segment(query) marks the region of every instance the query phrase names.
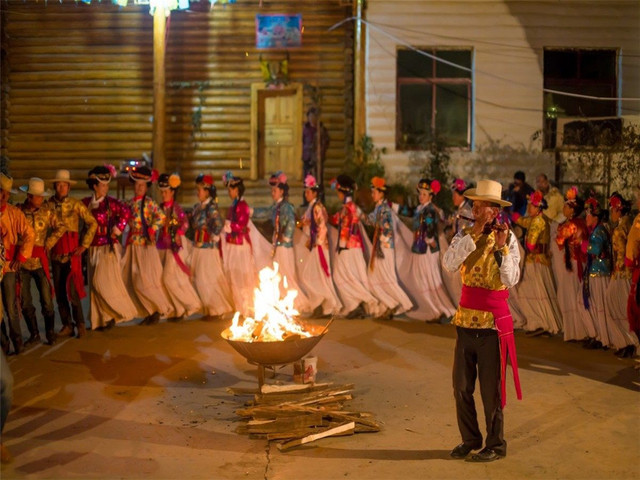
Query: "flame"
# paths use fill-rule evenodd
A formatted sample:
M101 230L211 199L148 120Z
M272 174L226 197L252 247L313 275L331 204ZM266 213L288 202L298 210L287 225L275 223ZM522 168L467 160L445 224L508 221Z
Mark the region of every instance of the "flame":
M299 313L294 307L294 301L298 294L297 290L289 290L286 277L282 278L278 271L279 267L278 263L274 261L274 268L265 267L259 273L259 288L254 289L254 318L248 317L240 323L240 313L236 311L229 329L231 340L250 342L260 341L267 342L282 341L293 335L304 337L312 337L311 333L306 331L304 325L294 319ZM281 297L280 284L281 280L285 291L284 297Z

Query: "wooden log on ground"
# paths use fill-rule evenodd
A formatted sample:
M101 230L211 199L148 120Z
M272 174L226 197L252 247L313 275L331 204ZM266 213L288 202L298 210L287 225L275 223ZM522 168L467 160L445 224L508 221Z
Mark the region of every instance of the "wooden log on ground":
M322 432L317 433L305 436L305 437L278 444L278 449L281 451L286 451L299 446L316 441L320 439L339 434L353 434L355 430L355 422L349 422L333 428L330 428Z

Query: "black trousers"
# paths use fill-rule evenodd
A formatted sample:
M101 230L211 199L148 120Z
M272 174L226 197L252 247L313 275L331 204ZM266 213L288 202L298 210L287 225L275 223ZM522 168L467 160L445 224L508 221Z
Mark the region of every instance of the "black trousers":
M40 302L41 312L44 318L45 330L47 334L53 333L55 316L51 287L43 268L39 268L35 270L29 270L22 268L20 272L21 284L21 309L30 334L33 336L39 335L36 313L31 291L31 279L35 281L36 287L40 297Z
M61 320L62 326L71 326L71 320L72 316L76 325L85 324L81 301L74 284L71 280L69 283L69 291L67 291L67 284L71 271L71 262L69 261L64 263L52 261L51 265L57 305ZM69 304L71 302L71 309Z
M7 315L9 335L14 346L20 348L23 344L22 332L20 322L20 314L18 306L16 302L16 283L18 279L16 272L6 272L3 277L1 284L3 305ZM3 335L6 336L6 335L3 330ZM3 342L7 340L4 338Z
M453 373L453 385L456 404L457 421L464 444L474 448L481 448L483 438L478 425L474 396L476 377L479 381L486 422L486 436L485 447L493 449L500 455L506 455L506 449L507 445L504 439L504 420L501 405L500 380L500 362L499 341L497 333L494 329L472 329L457 327L457 339L455 349Z

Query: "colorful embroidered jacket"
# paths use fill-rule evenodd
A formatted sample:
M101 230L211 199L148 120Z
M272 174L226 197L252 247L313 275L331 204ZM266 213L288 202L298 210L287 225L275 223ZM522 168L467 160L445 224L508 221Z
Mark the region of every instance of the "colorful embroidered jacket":
M217 203L211 198L207 198L204 202L197 203L193 209L190 220L194 233L194 246L198 248L219 248L220 242L220 235L224 226L224 221L219 212Z
M293 248L293 238L296 222L294 207L287 200L282 199L276 203L271 208L271 219L274 230L272 240L272 244L275 248L281 246L287 248Z
M593 277L600 276L611 276L611 242L609 234L605 225L598 223L590 234L587 249L588 258L587 263L589 276Z
M165 220L165 215L160 207L150 197L146 196L138 196L129 201L128 205L131 210L131 216L129 220L129 225L130 229L127 239L127 244L142 245L154 245L156 240L156 234L163 227Z
M91 247L97 247L114 244L118 241L111 238L114 227L118 230L115 232L119 235L123 232L127 225L131 216L130 209L126 204L111 196L106 196L96 200L93 196L82 198L82 201L97 221L97 229L95 234L91 243Z
M318 199L314 199L309 205L302 219L303 227L304 232L309 236L309 240L307 246L310 250L317 246L328 247L327 230L328 214L324 205L318 200Z
M463 285L470 287L477 287L495 291L500 291L511 288L517 284L520 274L519 262L520 258L516 236L509 231L506 244L501 248L497 248L495 238L495 232L473 236L469 227L454 237L450 246L443 258L443 266L449 271L460 269ZM453 325L465 328L474 328L487 329L495 327L494 317L492 313L488 311L472 309L459 306L452 321ZM498 263L498 255L501 263Z
M160 203L160 207L165 216L164 222L159 234L156 246L159 249L171 249L177 252L181 247L177 242L176 237L184 235L189 226L189 222L186 214L176 201Z
M68 196L61 200L53 196L47 202L47 206L55 212L57 222L61 222L65 224L66 230L64 234L51 250L51 260L64 263L69 260L69 254L74 251L78 244L78 240L80 232L80 218L84 223L84 234L81 245L86 248L90 247L97 228L97 221L87 208L83 202L75 198Z
M358 213L357 208L351 197L345 197L345 200L340 211L335 214L332 218L332 223L337 226L339 235L337 249L338 252L345 249L358 248L362 249L362 239L360 234Z
M611 236L612 250L612 268L613 266L612 278L616 278L631 279L631 271L625 264L625 253L627 241L631 227L631 219L630 215L625 215L620 218L614 228Z
M586 261L586 253L588 238L588 234L586 225L583 219L579 218L572 218L564 221L558 227L555 241L557 246L560 251L564 251L566 271L572 271L571 260L576 260L578 268L577 276L582 279L584 264Z
M422 254L426 253L428 247L430 252L434 253L440 251L437 229L438 221L441 220L441 215L438 209L432 203L428 203L417 206L413 216L413 223L414 237L412 245L412 253Z
M393 218L391 208L386 200L383 199L376 205L374 209L365 219L367 224L375 227L374 233L373 246L375 248L376 242L381 247L394 249L394 243Z
M23 212L27 221L33 229L35 235L33 255L21 266L27 270L35 270L43 267L48 271L48 262L46 250L47 252L55 245L65 232L65 227L64 223L57 222L55 213L48 207L44 204L40 207L35 209L31 208L27 200L22 204L19 207ZM45 261L47 264L43 265Z
M17 207L7 204L0 211L0 235L2 238L5 250L5 264L3 270L4 273L15 271L11 267L11 263L13 259L18 258L22 264L32 256L32 252L35 240L35 234L33 229L27 220L23 212Z
M226 238L226 242L232 244L242 245L245 241L250 244L250 239L248 225L250 217L250 210L248 204L242 199L234 199L228 211L227 218L230 222L231 232L227 233Z
M533 217L525 216L517 219L515 223L526 229L525 243L526 251L526 263L540 263L548 266L551 264L549 247L550 237L550 227L548 218L541 213Z

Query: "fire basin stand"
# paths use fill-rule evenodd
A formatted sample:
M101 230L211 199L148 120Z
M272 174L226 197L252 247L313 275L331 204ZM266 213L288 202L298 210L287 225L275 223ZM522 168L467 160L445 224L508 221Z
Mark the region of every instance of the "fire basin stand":
M267 342L263 341L249 342L230 339L231 333L227 327L221 334L222 338L226 340L233 348L251 363L258 365L258 384L260 389L264 384L266 367L275 367L294 363L300 360L312 350L315 346L325 335L331 322L324 326L306 325L305 329L313 335L309 337L302 337L295 335L281 341L277 341Z

